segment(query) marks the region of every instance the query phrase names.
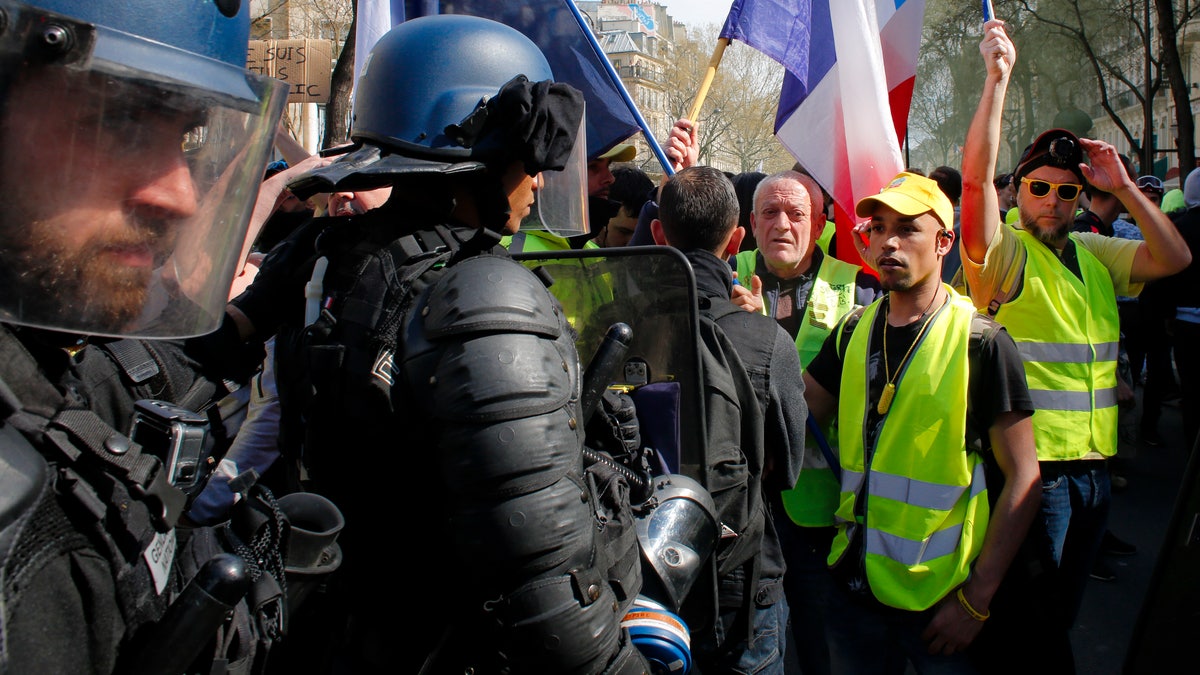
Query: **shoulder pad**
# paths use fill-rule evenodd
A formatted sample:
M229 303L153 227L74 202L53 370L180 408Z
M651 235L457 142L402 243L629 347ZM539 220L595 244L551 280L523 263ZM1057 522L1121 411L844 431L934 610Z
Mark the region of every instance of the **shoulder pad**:
M556 339L562 332L562 321L557 302L535 275L523 266L507 258L496 256L485 255L469 258L449 268L431 291L427 301L425 327L427 335L433 339L462 333L494 331L531 333Z
M8 528L22 516L31 510L45 487L49 476L49 468L44 459L12 425L3 423L0 427L0 560L5 559L3 553L7 548Z

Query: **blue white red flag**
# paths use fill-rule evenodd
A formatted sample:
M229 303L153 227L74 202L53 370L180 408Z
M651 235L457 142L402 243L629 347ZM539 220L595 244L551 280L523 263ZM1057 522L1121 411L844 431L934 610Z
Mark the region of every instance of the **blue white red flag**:
M904 167L900 146L906 127L915 78L925 0L735 0L721 36L743 41L780 61L786 69L776 121L776 137L833 197L841 214L853 214L856 200L878 192ZM848 227L839 227L839 257L856 258Z
M443 4L433 0L358 0L360 30L356 39L363 40L364 11L369 16L388 14L392 21L384 33L402 20L440 12L473 15L491 19L513 27L527 36L542 50L553 70L557 81L569 83L583 92L586 102L586 126L588 157L595 157L640 131L638 119L619 82L606 66L606 59L590 38L590 33L577 19L568 0L525 0L521 2L509 2L505 0L457 0ZM381 34L369 43L359 41L355 47L364 58Z

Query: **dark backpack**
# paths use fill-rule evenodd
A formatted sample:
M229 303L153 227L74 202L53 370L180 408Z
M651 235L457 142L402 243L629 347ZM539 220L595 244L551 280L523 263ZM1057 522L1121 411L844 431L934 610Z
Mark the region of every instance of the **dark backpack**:
M718 548L718 575L724 576L754 560L760 549L766 521L761 482L765 460L763 407L766 392L757 391L747 367L739 350L719 323L725 317L743 311L726 301L717 300L701 310L699 336L705 404L705 428L707 443L706 486L714 499L723 528L721 543ZM767 361L754 364L764 368L769 362L769 351ZM755 575L750 590L758 584Z

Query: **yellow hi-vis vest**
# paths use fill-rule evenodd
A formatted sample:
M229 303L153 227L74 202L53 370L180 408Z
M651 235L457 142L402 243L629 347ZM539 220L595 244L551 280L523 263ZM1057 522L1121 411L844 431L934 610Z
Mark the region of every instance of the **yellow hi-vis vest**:
M1065 267L1052 250L1025 231L1016 231L1027 252L1021 291L1017 298L1002 305L994 318L1006 327L1020 351L1035 412L1032 419L1038 458L1043 461L1078 460L1095 451L1106 457L1115 453L1117 445L1116 371L1119 339L1119 321L1112 278L1102 263L1080 245L1075 246L1083 281Z
M868 458L864 444L868 392L867 365L872 329L881 301L869 305L851 336L843 358L839 412L840 461L842 472L840 501L836 515L838 527L828 562L833 565L845 554L851 536L863 537L865 572L874 596L885 605L912 611L926 610L967 579L972 561L980 554L989 519L984 461L966 448L969 365L968 352L973 304L947 287L951 299L938 311L897 381L897 391ZM867 499L862 518L856 516L856 501Z
M856 278L859 267L826 255L822 260L807 301L802 324L796 338L797 349L803 370L811 362L843 316L856 308ZM833 512L837 508L839 485L818 446L808 437L803 463L795 487L782 493L783 505L792 522L805 527L827 527L834 525ZM758 251L743 251L736 256L739 283L749 287L749 280L755 273ZM830 425L824 431L831 446L836 448L836 426ZM772 315L764 297L764 315Z

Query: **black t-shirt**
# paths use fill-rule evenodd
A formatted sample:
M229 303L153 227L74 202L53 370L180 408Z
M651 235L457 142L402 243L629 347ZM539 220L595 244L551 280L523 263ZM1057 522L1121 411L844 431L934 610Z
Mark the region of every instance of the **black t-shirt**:
M980 317L987 324L976 349L971 350L968 392L968 433L981 439L986 448L989 429L1000 414L1012 411L1025 411L1031 414L1034 409L1026 381L1023 364L1015 344L1003 326L985 317ZM885 306L879 308L873 325L867 364L870 400L867 407L868 442L873 441L878 434L882 418L877 411L877 404L886 383L882 352L886 297ZM825 389L836 396L840 389L843 359L838 353L838 331L833 331L806 371ZM923 316L907 326L887 327L888 364L894 373L928 316ZM856 327L858 313L852 313L847 319L843 338L846 342ZM898 380L897 396L903 396L903 375Z

